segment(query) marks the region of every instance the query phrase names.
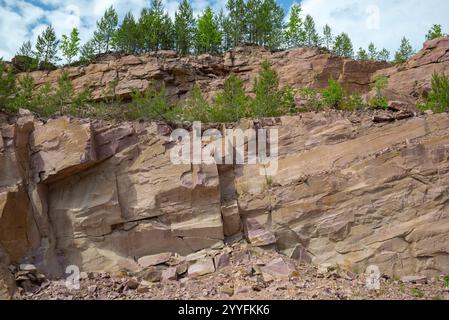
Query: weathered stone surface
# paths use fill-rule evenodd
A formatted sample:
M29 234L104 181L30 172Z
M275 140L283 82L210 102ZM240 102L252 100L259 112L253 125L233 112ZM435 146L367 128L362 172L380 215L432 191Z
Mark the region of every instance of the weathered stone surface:
M152 255L142 257L138 259L138 263L141 267L146 268L150 266L154 266L157 265L162 264L168 261L172 255L172 253L162 253L158 254Z
M371 75L378 70L390 66L383 62L361 62L334 56L316 49L303 48L273 53L261 47L246 46L236 48L228 52L223 56L201 55L194 57L178 57L173 51L169 54L162 52L137 56L126 56L112 55L101 58L102 60L88 66L73 67L67 69L73 82L75 91L80 91L89 88L94 98L100 101L111 96L111 90L105 90L111 82L118 81L114 92L123 98L129 98L132 90L136 89L142 91L148 88L152 82L157 84L164 83L168 93L173 100L184 99L195 83L199 84L208 98L212 98L222 87L225 79L230 73L235 73L243 80L245 88L250 91L262 61L268 59L279 73L281 86L322 88L326 86L330 77L339 80L348 91L364 93L370 90ZM30 74L36 85L40 86L47 82L54 86L62 73L61 69L49 72L37 71Z
M32 135L33 142L32 151L31 168L34 174L34 182L43 182L53 176L57 176L69 175L73 172L82 171L90 162L95 161L96 157L91 141L91 127L90 123L81 123L76 120L71 120L65 116L60 118L49 120L47 124L38 124Z
M410 100L415 101L430 92L432 75L435 73L449 73L449 36L432 40L426 42L421 50L406 63L377 71L374 75L373 79L379 75L384 75L388 77L389 81L387 89L387 96L392 100L399 100L408 103ZM392 99L395 94L398 99ZM397 95L402 95L402 100L399 96Z
M227 253L223 253L216 255L214 258L214 264L217 271L230 265L230 255Z
M170 267L163 271L162 272L162 277L161 275L162 281L168 281L177 280L177 268L175 267Z
M264 281L268 281L276 279L282 279L287 280L292 276L293 276L296 270L282 259L283 258L277 258L265 266L264 266L260 268L264 279Z
M241 219L238 207L238 204L235 202L234 204L221 206L221 212L223 220L223 224L224 234L226 236L232 236L242 231L242 226Z
M285 117L276 126L279 130L279 171L272 178L271 186L267 186L266 178L258 176L258 166L247 166L237 172L235 185L239 195L238 201L242 211L266 216L266 211L271 209L271 220L261 221L264 228L268 228L276 234L278 247L286 253L299 243L303 245L315 264L328 263L341 265L349 269L354 267L362 270L372 263L378 265L383 273L390 275L433 274L446 273L447 239L441 230L447 230L446 181L449 170L449 158L448 141L449 117L445 114L420 117L388 124L374 125L363 120L356 123L341 118L323 114L309 118L305 114L302 119ZM335 134L331 139L329 132Z
M188 276L193 278L201 276L215 272L214 262L213 262L212 258L205 258L203 259L198 261L190 266L189 265L188 272Z
M244 220L245 231L247 238L252 245L259 246L264 246L276 243L276 239L274 234L270 231L265 228L259 219L253 217L249 217ZM262 217L263 219L267 217Z
M189 263L203 259L209 261L203 269L211 270L209 251L196 252L205 248L221 248L225 236L238 235L242 230L252 246L272 246L292 258L306 263L339 265L348 269L364 269L370 264L378 265L383 274L400 276L413 274L431 276L449 273L449 219L448 215L449 161L449 118L447 114L416 115L406 110L400 96L406 96L415 101L420 89L410 92L408 85L416 78L426 87L429 73L446 70L448 39L442 38L428 42L420 53L405 65L388 69L392 94L399 98L391 100L391 111L348 113L333 111L313 112L270 119L242 120L238 128L269 127L279 129L279 157L277 173L269 178L261 175L258 165L174 165L169 158L173 146L167 136L171 129L160 123L131 122L111 123L103 121L62 117L42 122L23 110L14 119L0 114L0 244L4 258L0 263L1 271L10 263L32 263L45 274L60 275L67 265L76 264L84 271L141 271L134 258L169 252L184 255ZM112 56L101 62L84 68L68 70L80 84L86 76L96 89L117 75L111 69L120 66L119 78L124 81L156 78L171 83L174 95L180 97L188 92L190 84L202 77L199 85L219 87L222 79L231 71L239 74L249 84L263 57L269 57L281 75L281 84L321 86L330 75L349 83L351 78L357 79L357 90L364 90L366 80L356 64L312 50L301 49L277 53L241 47L223 57L209 56L179 58L163 52L166 66L159 68L162 60L153 55L123 58ZM248 252L232 252L233 264L248 258ZM49 77L57 79L59 71L35 74L41 82ZM365 67L374 72L377 66L370 65ZM186 263L176 271L185 272ZM216 82L210 81L208 74L214 75Z

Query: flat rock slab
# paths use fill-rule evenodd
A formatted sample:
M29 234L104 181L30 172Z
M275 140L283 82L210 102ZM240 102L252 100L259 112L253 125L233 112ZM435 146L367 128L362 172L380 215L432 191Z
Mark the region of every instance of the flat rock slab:
M410 276L405 276L401 278L401 281L404 283L416 283L414 284L421 283L419 284L427 283L427 277L425 276L414 275Z
M172 255L172 253L161 253L159 254L152 255L146 256L144 256L138 259L138 264L144 268L146 268L150 266L154 266L168 262Z
M215 271L215 267L212 258L204 258L191 265L188 269L188 276L191 277L196 277L212 273L216 272Z
M264 279L264 281L271 281L275 279L278 279L287 280L294 274L296 270L291 266L285 262L282 258L277 258L273 260L268 264L260 268Z
M268 230L264 228L262 224L258 220L254 218L247 218L245 221L245 225L246 229L247 237L250 243L255 246L267 246L276 243L276 238L274 234Z

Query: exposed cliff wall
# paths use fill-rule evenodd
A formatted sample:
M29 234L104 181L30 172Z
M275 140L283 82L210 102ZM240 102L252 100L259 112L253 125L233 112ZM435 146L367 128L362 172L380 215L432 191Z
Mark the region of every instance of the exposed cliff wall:
M243 231L252 245L273 245L280 251L304 261L337 263L347 268L362 268L371 263L379 265L384 273L392 275L448 273L449 183L449 118L447 114L423 116L395 123L374 124L369 116L347 117L335 112L286 117L257 123L279 130L279 171L270 181L258 174L259 166L173 165L168 157L173 144L162 134L164 128L153 123L129 123L111 124L95 121L60 118L43 123L28 115L22 116L14 124L2 124L0 242L9 260L32 262L49 275L58 275L67 265L76 264L83 270L115 270L135 264L135 259L150 254L169 251L184 255L206 247L220 246L225 238ZM253 120L241 123L242 128L254 126Z
M116 94L125 98L129 96L133 89L144 90L152 83L164 83L170 96L173 100L184 99L196 82L200 85L203 91L208 97L212 97L221 88L226 77L231 73L237 74L244 82L246 89L250 91L262 61L266 60L270 61L280 77L280 85L296 88L310 87L315 88L325 88L330 77L340 80L349 91L363 93L370 91L371 75L378 70L390 66L383 62L361 62L334 56L316 49L304 48L272 53L260 47L247 46L237 48L228 52L223 56L201 55L197 57L178 57L174 52L166 51L138 56L127 56L111 55L103 58L97 62L85 67L76 67L66 69L73 81L75 90L81 90L86 87L92 91L93 97L97 100L101 100L109 95L108 86L112 81L117 81ZM64 70L57 70L48 72L42 71L30 73L38 87L47 82L54 86Z
M279 172L269 179L260 175L257 165L173 165L168 156L174 145L169 139L170 128L163 124L139 122L110 123L91 119L75 119L64 117L43 121L24 111L16 118L0 117L0 297L8 296L14 285L7 268L10 263L30 262L50 276L59 276L67 265L76 264L83 270L113 270L135 268L137 259L145 255L169 251L185 255L203 248L222 246L225 240L242 232L253 246L271 246L294 258L305 262L338 264L350 269L362 269L369 264L377 264L385 274L394 275L449 273L449 118L448 114L418 116L393 122L380 123L369 113L349 114L327 111L273 119L243 120L235 126L242 128L262 127L279 129ZM77 89L88 84L100 100L106 83L118 78L118 94L128 95L132 87L144 88L151 79L164 80L174 98L182 98L197 80L210 92L217 91L228 72L237 72L249 87L261 60L268 56L281 76L282 85L323 87L331 74L356 91L368 92L372 74L381 65L373 63L363 64L304 49L277 53L241 48L222 57L177 58L171 53L138 57L112 57L84 68L69 68ZM383 70L390 78L391 91L414 101L418 95L411 85L417 81L421 89L430 83L431 72L447 70L449 42L444 38L428 42L423 51L405 65ZM39 83L56 80L59 70L48 73L39 72L31 74ZM392 114L390 120L403 118Z

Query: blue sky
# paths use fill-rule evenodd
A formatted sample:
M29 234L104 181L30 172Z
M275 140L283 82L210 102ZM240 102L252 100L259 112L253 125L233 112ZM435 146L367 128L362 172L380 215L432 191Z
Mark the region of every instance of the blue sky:
M401 38L405 36L410 39L415 49L420 50L427 30L435 23L442 24L445 32L449 34L449 1L444 0L302 0L304 14L310 14L315 18L319 31L327 23L332 27L335 33L346 32L351 36L355 48L361 47L367 47L370 41L374 42L378 48L385 47L393 53L397 48ZM68 33L74 27L79 27L83 41L87 41L95 28L95 21L100 18L107 7L113 4L121 17L129 10L136 14L140 13L141 8L148 5L149 0L0 0L0 57L10 59L24 40L32 39L33 45L38 35L50 22L55 28L58 36ZM190 0L196 13L201 12L208 4L217 10L225 6L226 0ZM168 13L173 16L179 0L163 0ZM278 0L283 6L287 14L292 3L300 0Z

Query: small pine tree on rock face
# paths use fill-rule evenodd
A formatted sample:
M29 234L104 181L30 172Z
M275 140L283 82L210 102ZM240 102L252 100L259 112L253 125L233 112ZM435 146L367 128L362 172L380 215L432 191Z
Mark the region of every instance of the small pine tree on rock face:
M177 52L183 55L189 54L193 44L192 40L194 32L194 26L195 20L193 17L193 10L188 1L186 0L182 0L179 6L178 10L175 14L175 18L174 27L176 48Z
M232 47L240 46L245 40L245 36L247 32L248 24L248 19L255 19L255 17L248 17L248 9L246 5L244 0L228 0L226 6L229 12L229 34L231 39ZM254 15L253 11L249 12Z
M344 57L349 57L347 58L353 57L354 54L352 42L349 37L347 33L342 33L336 37L334 44L333 51L336 55Z
M386 62L390 60L390 52L386 49L385 48L381 50L378 55L378 60L380 61L384 61Z
M36 44L36 49L35 54L36 58L39 62L40 67L45 69L50 67L50 65L56 63L59 59L57 56L59 41L58 41L54 30L51 25L44 30L42 34L38 36Z
M261 65L261 69L257 78L254 83L253 90L255 97L251 103L250 114L253 117L272 117L279 116L283 114L286 114L292 110L294 103L294 96L288 88L283 90L279 89L279 76L273 69L268 61L264 61Z
M404 63L413 56L414 52L409 40L407 38L403 37L401 41L400 49L396 52L395 57L395 63L400 64L400 63Z
M378 60L379 54L376 47L375 47L374 43L371 42L368 47L368 54L369 60L375 61Z
M68 64L70 65L73 60L73 58L77 56L79 49L79 44L80 40L79 35L77 28L73 28L69 36L65 35L62 36L61 47L62 52L67 61Z
M332 33L332 30L330 26L326 24L323 29L323 43L325 47L329 50L333 49L332 48L332 45L334 41Z
M300 15L302 10L301 5L295 4L293 6L292 4L289 20L287 24L287 28L285 32L285 37L288 47L300 47L303 45L305 34L304 34L302 17L301 19Z
M369 56L366 50L361 47L360 47L357 53L357 60L362 61L367 61L369 60Z
M112 42L118 23L118 16L116 10L111 5L106 11L100 21L97 22L97 29L94 33L95 40L98 44L99 53L105 53L109 52Z
M204 97L201 90L200 86L197 84L195 84L188 97L185 102L184 106L182 110L183 115L183 119L191 122L196 121L200 121L204 123L216 120L211 117L211 108L209 104Z
M324 89L322 93L324 102L328 107L336 108L339 107L342 102L344 98L345 94L344 90L340 83L335 80L331 78L328 82L328 88Z
M427 110L431 110L435 112L449 112L449 76L445 74L441 74L435 73L432 77L431 85L431 89L424 103L418 107L423 111Z
M82 63L87 64L91 62L95 57L96 53L96 48L95 41L96 40L92 39L88 41L80 48L80 57L79 61Z
M15 77L13 73L11 68L7 68L9 67L4 63L2 59L0 57L0 108L7 106L12 94L14 93L15 89Z
M317 33L314 20L311 15L307 15L304 22L304 42L305 46L310 47L319 47L321 44L321 40L318 33Z
M214 109L213 109L215 116L213 117L215 121L230 122L236 122L241 118L246 116L247 112L248 102L248 98L245 94L243 83L235 74L231 74L225 81L223 91L218 94L215 100Z
M116 50L130 54L131 53L137 53L139 50L140 40L140 36L137 24L131 12L128 12L125 16L121 25L116 32L113 39L113 45Z
M32 71L38 68L39 61L38 60L34 58L34 54L32 50L32 45L30 41L27 41L22 44L14 58L14 66L20 71Z
M196 51L201 54L202 53L209 53L218 52L222 41L221 34L219 30L218 24L211 8L207 7L204 11L202 15L198 19L197 26L195 34L196 40Z
M444 36L444 34L442 30L442 25L438 24L434 24L430 30L428 32L426 36L426 40L432 40Z

